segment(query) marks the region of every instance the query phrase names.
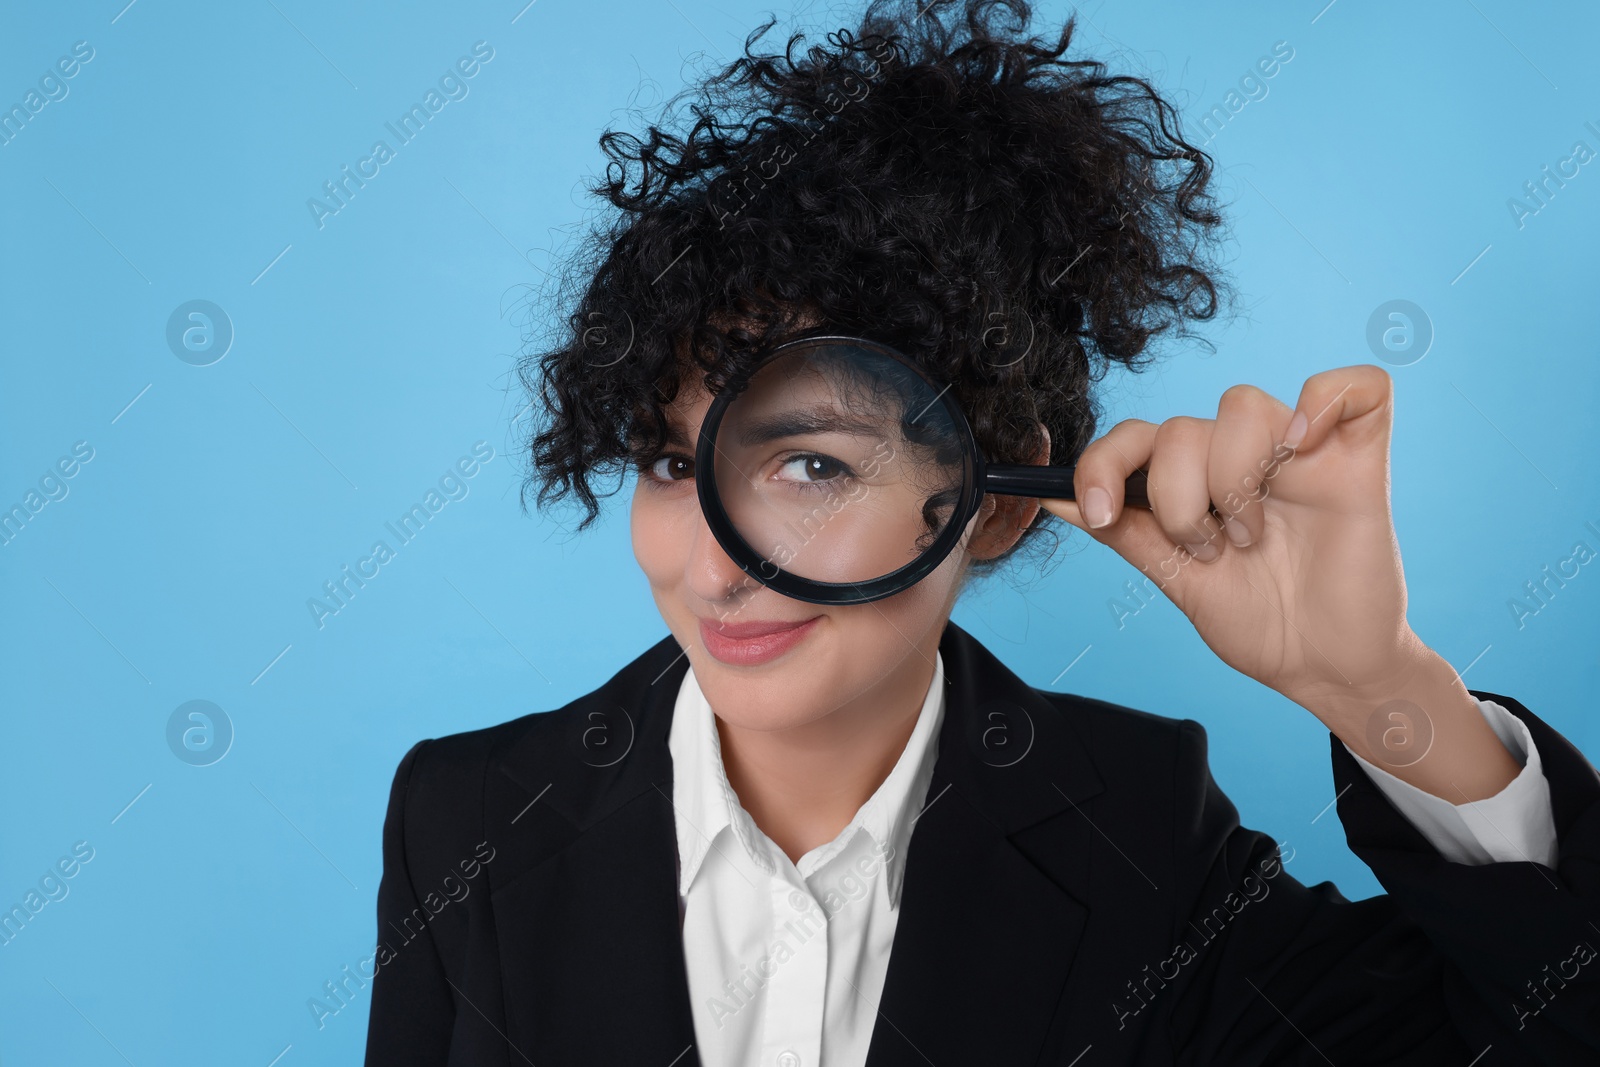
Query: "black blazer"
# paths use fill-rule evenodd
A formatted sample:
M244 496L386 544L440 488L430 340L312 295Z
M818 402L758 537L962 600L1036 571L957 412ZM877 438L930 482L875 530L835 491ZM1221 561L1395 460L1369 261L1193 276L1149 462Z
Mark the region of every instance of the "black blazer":
M867 1066L1214 1064L1576 1065L1600 1061L1600 775L1575 747L1514 700L1490 695L1529 725L1550 783L1560 848L1558 871L1528 861L1472 866L1448 862L1390 805L1336 738L1330 737L1338 810L1351 848L1375 873L1389 895L1350 903L1328 881L1309 888L1294 880L1270 836L1244 828L1209 773L1201 725L1031 688L953 623L941 638L948 690L933 782L907 851L902 904ZM594 691L558 710L416 744L398 765L386 818L366 1064L370 1065L623 1065L685 1067L699 1063L680 936L668 729L687 660L668 636Z

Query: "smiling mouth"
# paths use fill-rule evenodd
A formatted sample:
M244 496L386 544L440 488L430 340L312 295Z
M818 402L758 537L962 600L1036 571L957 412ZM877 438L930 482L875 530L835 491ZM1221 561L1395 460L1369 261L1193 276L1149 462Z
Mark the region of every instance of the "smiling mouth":
M818 615L806 620L794 621L775 620L771 621L717 622L701 618L699 624L703 643L709 653L718 660L731 665L750 666L761 664L777 658L790 650L807 636L822 617Z

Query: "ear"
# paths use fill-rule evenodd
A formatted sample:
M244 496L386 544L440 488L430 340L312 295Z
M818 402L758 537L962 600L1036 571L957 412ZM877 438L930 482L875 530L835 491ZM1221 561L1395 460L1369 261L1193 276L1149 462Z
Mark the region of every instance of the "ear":
M1040 508L1039 499L998 494L987 494L980 505L973 533L967 545L968 554L974 559L991 559L1001 555L1012 547L1034 520ZM1029 462L1036 465L1048 465L1051 453L1051 441L1048 429L1043 423L1038 423L1043 442Z

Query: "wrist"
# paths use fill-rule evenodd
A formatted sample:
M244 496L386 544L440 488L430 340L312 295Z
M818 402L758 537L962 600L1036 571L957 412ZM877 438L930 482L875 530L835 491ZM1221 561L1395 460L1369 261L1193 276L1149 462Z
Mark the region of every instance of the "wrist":
M1456 705L1472 699L1450 664L1408 630L1382 668L1369 671L1358 680L1325 680L1288 696L1341 737L1364 731L1369 720L1379 708L1397 701L1415 701L1420 697L1432 705L1448 694Z
M1363 685L1327 686L1301 703L1359 757L1415 786L1458 805L1498 794L1521 769L1487 723L1479 706L1449 663L1411 634L1408 643L1412 645L1392 666Z

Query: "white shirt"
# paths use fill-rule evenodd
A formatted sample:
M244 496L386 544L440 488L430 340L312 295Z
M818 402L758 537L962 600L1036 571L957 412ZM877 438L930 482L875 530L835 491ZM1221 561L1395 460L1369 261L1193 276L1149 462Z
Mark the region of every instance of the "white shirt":
M937 653L933 678L908 742L888 776L836 838L792 862L754 823L727 781L712 712L690 667L680 688L670 732L683 939L695 1033L703 1067L840 1067L865 1062L896 926L907 845L931 782L944 706L943 660Z
M703 1067L852 1067L865 1061L887 970L912 828L927 800L944 710L944 665L938 654L931 683L906 748L885 780L835 839L792 862L753 822L726 779L714 717L690 667L679 689L669 736L679 865L680 913L694 1028ZM1463 863L1532 859L1554 867L1556 839L1547 783L1526 725L1494 702L1478 702L1495 733L1525 766L1500 795L1458 806L1410 785L1356 756L1377 786L1447 859Z

